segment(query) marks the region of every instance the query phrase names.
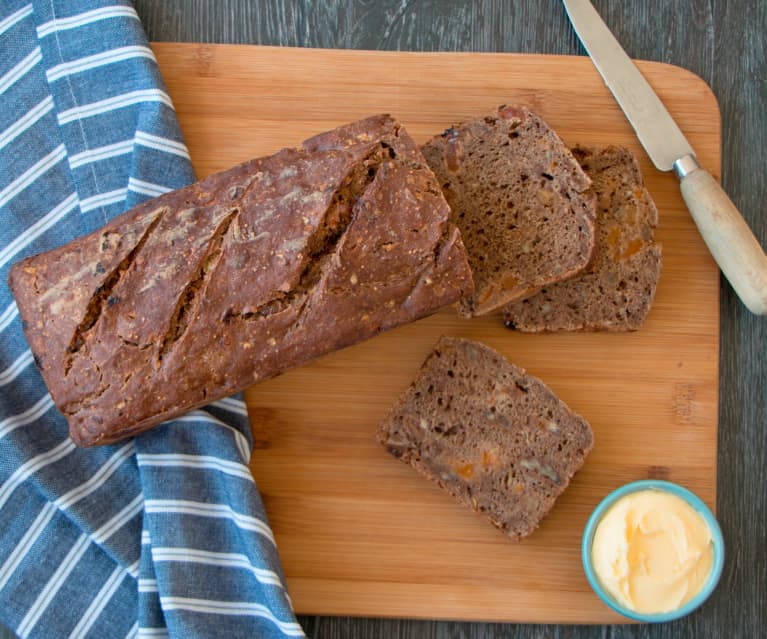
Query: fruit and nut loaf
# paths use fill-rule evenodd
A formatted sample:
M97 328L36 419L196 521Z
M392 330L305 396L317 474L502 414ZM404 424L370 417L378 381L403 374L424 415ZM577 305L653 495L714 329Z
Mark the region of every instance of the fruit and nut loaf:
M354 343L458 301L459 312L466 317L486 313L514 299L549 295L554 280L568 279L592 263L585 281L600 273L606 251L595 256L594 201L599 196L602 222L633 205L635 224L600 229L600 242L624 243L622 268L656 276L632 280L606 271L598 283L616 280L632 323L647 314L660 266L660 250L651 239L657 215L633 165L619 152L570 151L542 119L524 107L501 107L494 114L455 126L423 146L424 157L401 126L389 116L374 116L311 138L300 147L250 161L133 208L90 235L14 265L9 278L31 348L56 405L68 419L73 440L82 445L110 443L215 400L323 354ZM527 321L532 330L556 330L573 325L550 322L551 299L544 298L545 318ZM599 309L615 299L573 286L589 309ZM507 322L522 329L526 323L511 311L520 305L507 306ZM638 240L630 235L638 232L645 243L628 256ZM634 184L634 200L618 197ZM577 160L594 176L595 188ZM646 292L633 294L632 281Z
M521 539L534 531L581 467L594 442L590 425L566 406L543 382L510 363L498 352L476 341L442 337L424 363L411 385L381 422L377 436L380 443L392 454L438 485L462 504L483 515L511 538Z
M302 146L250 161L143 204L112 220L104 228L48 253L28 258L13 266L9 280L31 349L58 409L66 416L73 440L81 445L108 444L232 393L323 354L429 314L471 292L472 280L458 228L449 220L449 209L437 182L418 149L399 122L381 114L308 139Z

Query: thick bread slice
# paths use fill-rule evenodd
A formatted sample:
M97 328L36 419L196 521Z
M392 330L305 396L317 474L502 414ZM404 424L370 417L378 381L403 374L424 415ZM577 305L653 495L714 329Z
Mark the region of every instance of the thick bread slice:
M441 487L463 504L482 514L510 537L519 539L533 532L582 464L593 445L593 434L588 423L569 409L543 382L508 362L501 354L478 342L442 337L424 363L415 380L380 425L377 438L389 452Z
M10 283L31 349L57 407L67 418L72 439L81 446L114 442L320 356L434 312L456 301L471 285L471 276L458 229L449 220L449 209L436 180L412 139L395 119L382 114L340 127L268 157L255 159L139 205L93 233L53 251L25 259L12 267Z
M658 212L652 199L645 187L639 166L633 154L626 148L610 146L598 149L577 148L573 152L592 180L597 200L597 219L598 237L594 260L586 272L566 281L552 284L526 300L509 305L503 313L507 327L529 332L594 330L623 331L637 330L643 325L654 299L662 265L661 246L653 239L658 220Z
M589 191L590 181L561 139L540 117L524 107L501 107L492 115L476 119L448 129L422 147L425 158L438 178L466 247L476 291L459 302L458 311L464 317L486 314L512 301L529 296L551 282L573 276L589 264L595 244L595 214L593 197Z

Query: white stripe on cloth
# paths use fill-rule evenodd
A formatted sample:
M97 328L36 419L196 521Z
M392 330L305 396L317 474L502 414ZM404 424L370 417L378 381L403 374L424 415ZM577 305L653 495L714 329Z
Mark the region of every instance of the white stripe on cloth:
M166 186L152 183L131 177L130 176L127 189L133 192L151 196L152 197L156 197L173 190L173 189Z
M164 638L169 636L167 628L150 628L140 627L138 630L138 639L145 639Z
M51 502L47 502L40 511L38 515L33 522L0 569L0 592L5 587L10 579L26 556L30 551L57 511L55 505Z
M25 58L18 63L0 78L0 95L6 91L38 64L42 61L42 55L40 47L35 47Z
M52 227L78 205L78 199L76 194L72 193L50 211L21 233L5 246L0 252L0 267L4 266L12 257L41 235Z
M136 621L127 634L125 638L126 639L135 639L138 635L139 630L138 629L138 621Z
M118 156L132 153L135 143L131 140L125 140L123 141L84 151L68 157L69 167L74 169L87 164L96 162Z
M49 95L36 105L4 131L0 135L0 150L12 142L22 133L31 127L41 119L45 115L53 110L54 106L52 97Z
M125 460L130 458L135 449L134 441L130 441L115 452L98 470L90 479L57 498L54 504L59 508L66 510L82 499L93 493L107 481L122 464Z
M133 140L125 140L100 147L87 150L68 157L70 168L74 169L92 163L115 157L132 153L136 145L142 146L189 159L189 154L184 145L169 139L137 131Z
M170 97L163 91L159 89L144 89L129 92L91 103L71 108L60 112L57 117L60 126L81 119L91 117L136 104L151 102L160 102L173 109Z
M156 61L152 50L147 47L139 45L129 45L131 46L120 47L60 64L50 68L45 72L49 83L68 76L123 61L141 57Z
M140 566L140 560L136 560L135 562L127 567L126 570L134 579L138 579L139 570Z
M95 543L102 544L113 535L129 521L143 510L143 493L139 492L137 496L132 501L105 523L98 529L92 533L91 538Z
M80 208L83 213L105 206L121 202L125 200L127 195L127 188L121 188L109 192L103 193L80 200Z
M15 379L34 359L30 349L26 349L10 366L0 373L0 387L7 385Z
M26 615L16 630L20 637L26 637L34 627L43 613L90 546L90 540L86 534L82 534L78 539L46 584L43 589L28 610Z
M191 422L206 421L220 426L226 429L232 433L241 456L246 463L249 462L251 453L249 444L247 439L240 431L228 424L216 418L209 413L201 410L196 410L184 415L173 419L174 422Z
M12 415L0 421L0 438L5 436L16 428L31 423L43 415L53 406L53 402L49 394L46 394L31 407L20 414Z
M150 513L162 514L167 513L179 513L203 517L222 518L230 520L240 529L256 532L266 537L274 544L275 542L273 535L267 524L257 518L236 512L227 504L215 504L185 500L158 499L158 500L145 500L145 512Z
M234 601L219 601L203 599L178 597L161 597L160 599L163 610L183 610L206 614L215 614L235 616L255 616L267 619L276 625L285 635L301 637L305 636L299 624L292 622L285 622L278 620L267 607L261 604L244 601L240 602Z
M138 581L138 592L146 593L149 592L158 592L158 586L157 579L139 578Z
M246 417L248 417L247 407L245 402L231 397L228 397L211 403L211 405L240 415Z
M252 474L247 466L239 462L235 462L212 456L208 456L184 454L140 454L136 456L139 466L170 467L179 467L198 468L218 471L233 476L253 482Z
M83 614L78 623L69 635L69 639L80 639L85 637L112 598L126 576L126 571L118 565L93 599L90 605Z
M65 145L61 144L29 168L0 192L0 207L4 206L13 198L38 179L51 168L57 164L66 157Z
M120 6L108 6L64 18L58 18L45 23L37 27L37 34L40 39L55 32L76 28L98 21L110 18L119 17L127 17L139 20L138 16L132 7Z
M3 507L11 495L20 484L33 474L48 465L56 462L63 458L75 449L74 443L68 437L52 449L29 459L28 461L21 465L14 471L0 488L0 509Z
M186 159L190 159L188 151L184 144L170 139L158 136L140 130L135 133L135 143L142 146L177 155Z
M248 557L240 553L228 553L207 551L185 547L158 547L152 549L152 557L154 562L172 562L191 563L232 568L240 568L250 571L259 583L272 585L285 589L278 575L270 570L258 568L252 565Z
M0 316L0 332L4 331L18 315L18 309L15 301L12 301L6 309ZM0 422L0 432L2 427L2 422ZM0 438L2 435L0 434Z
M0 22L0 35L20 21L33 13L33 8L32 3L23 7Z
M151 539L150 534L148 530L142 530L141 543L143 545L150 545L151 543Z

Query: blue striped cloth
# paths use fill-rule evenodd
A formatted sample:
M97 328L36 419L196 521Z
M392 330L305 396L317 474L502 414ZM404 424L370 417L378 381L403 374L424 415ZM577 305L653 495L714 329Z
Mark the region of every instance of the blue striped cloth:
M252 444L245 405L240 397L228 398L179 418L135 439L105 448L77 449L68 437L65 419L55 410L22 334L18 312L6 283L10 264L23 257L48 250L95 229L119 213L148 198L189 183L194 176L174 111L135 11L128 2L95 0L3 1L0 8L0 330L0 620L22 637L263 637L304 636L291 609L274 542L248 463Z

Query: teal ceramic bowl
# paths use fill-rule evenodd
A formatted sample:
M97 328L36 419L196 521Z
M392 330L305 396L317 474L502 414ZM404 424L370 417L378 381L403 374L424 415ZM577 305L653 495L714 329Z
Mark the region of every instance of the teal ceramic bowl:
M670 482L658 480L643 480L627 484L610 493L597 507L591 515L585 527L582 542L582 562L588 580L593 590L610 608L631 619L647 623L658 623L670 621L687 615L704 603L716 587L721 576L724 562L725 549L721 530L714 515L702 500L686 488ZM698 594L678 609L664 613L652 614L640 613L619 604L602 585L593 567L591 555L593 541L597 526L610 507L625 495L648 489L665 491L683 499L702 515L711 531L713 544L713 558L712 569L706 582Z

